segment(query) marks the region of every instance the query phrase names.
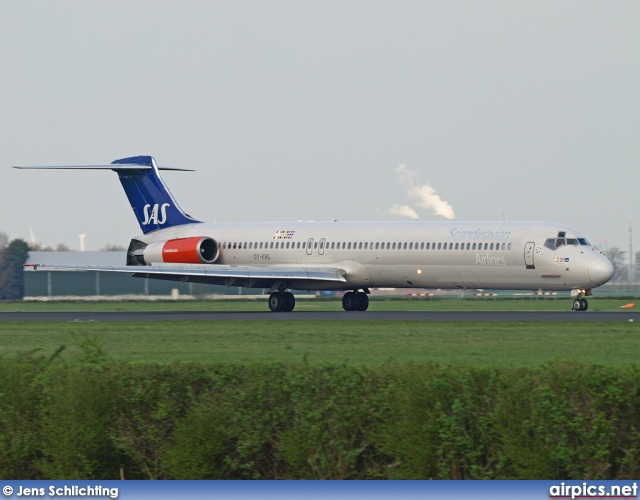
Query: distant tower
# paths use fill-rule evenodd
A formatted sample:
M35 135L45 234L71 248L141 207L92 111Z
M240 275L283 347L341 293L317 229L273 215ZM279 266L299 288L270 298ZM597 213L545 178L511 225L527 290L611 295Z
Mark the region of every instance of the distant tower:
M85 242L86 234L82 234L78 236L80 241L80 251L83 252L85 251Z
M629 283L633 283L635 281L633 259L634 261L633 246L633 238L632 223L630 222L628 226L629 248L629 266L628 271Z
M28 228L30 237L31 247L32 249L36 249L37 247L37 241L32 227L30 223L28 223Z
M605 238L600 238L599 241L599 250L603 252L607 250L608 250L608 240Z

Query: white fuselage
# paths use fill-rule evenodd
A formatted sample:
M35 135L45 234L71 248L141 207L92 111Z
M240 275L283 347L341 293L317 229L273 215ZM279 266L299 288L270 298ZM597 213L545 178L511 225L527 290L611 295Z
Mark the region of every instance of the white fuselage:
M540 222L448 222L295 222L261 223L198 223L182 225L156 231L135 238L145 243L159 242L175 238L205 236L213 238L219 245L219 257L212 266L306 267L340 269L347 283L297 282L294 288L303 290L372 288L373 287L527 289L559 290L590 289L603 284L610 279L612 270L610 262L574 229L559 224ZM560 241L558 248L549 241Z

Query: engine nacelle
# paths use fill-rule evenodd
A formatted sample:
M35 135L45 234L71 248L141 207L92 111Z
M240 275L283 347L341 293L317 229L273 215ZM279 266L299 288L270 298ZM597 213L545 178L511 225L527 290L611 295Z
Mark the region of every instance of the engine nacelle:
M142 258L144 264L161 263L204 264L211 264L215 262L219 255L219 245L213 238L207 237L189 237L169 240L165 242L158 242L149 244L142 249Z

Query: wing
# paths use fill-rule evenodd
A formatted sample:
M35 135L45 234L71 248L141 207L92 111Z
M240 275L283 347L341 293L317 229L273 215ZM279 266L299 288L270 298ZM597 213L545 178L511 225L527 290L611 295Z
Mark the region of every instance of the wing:
M128 273L135 277L175 281L247 287L252 288L269 288L282 285L292 288L329 288L333 286L339 288L347 282L344 270L333 268L281 267L236 266L216 265L200 266L196 265L130 266L117 267L99 266L68 266L27 264L26 269L31 268L35 271L84 271Z

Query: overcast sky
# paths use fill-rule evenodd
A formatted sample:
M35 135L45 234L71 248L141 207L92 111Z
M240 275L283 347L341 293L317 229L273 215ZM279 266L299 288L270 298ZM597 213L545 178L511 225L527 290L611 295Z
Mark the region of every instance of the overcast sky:
M538 1L533 2L449 1L128 1L82 1L45 2L3 1L0 5L0 231L29 240L29 223L39 243L79 248L78 235L85 232L87 249L96 250L108 244L126 245L140 231L114 172L20 171L10 166L102 163L137 154L153 155L160 165L197 169L196 173L164 172L163 177L183 209L200 220L234 221L305 220L404 220L389 212L394 205L411 207L421 220L446 220L409 193L408 172L415 187L427 183L461 220L540 220L563 223L581 230L594 244L605 237L610 245L628 250L627 224L635 224L635 251L640 249L640 2Z

